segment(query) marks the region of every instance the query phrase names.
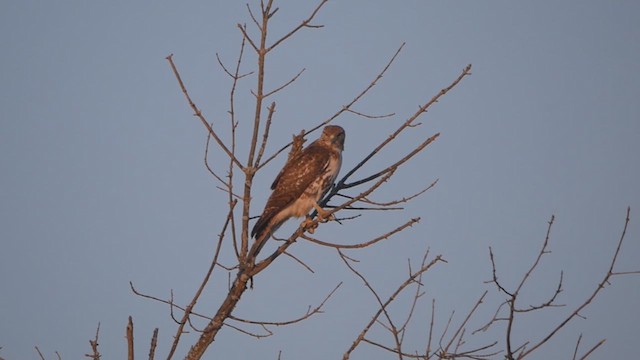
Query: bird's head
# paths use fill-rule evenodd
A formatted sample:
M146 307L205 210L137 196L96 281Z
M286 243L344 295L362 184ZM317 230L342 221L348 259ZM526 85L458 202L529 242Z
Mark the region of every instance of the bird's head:
M321 140L334 146L342 150L344 149L345 133L344 129L342 127L334 125L329 125L324 128L321 136Z

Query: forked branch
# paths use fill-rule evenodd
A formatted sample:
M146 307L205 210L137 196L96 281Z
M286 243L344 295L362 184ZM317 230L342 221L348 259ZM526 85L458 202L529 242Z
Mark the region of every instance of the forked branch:
M507 295L507 301L500 306L491 320L487 324L477 331L485 331L497 322L506 321L505 339L506 343L506 352L505 357L510 360L517 359L523 359L537 350L558 334L569 322L577 317L581 317L580 313L589 306L599 293L609 284L612 277L618 275L638 274L640 271L634 271L618 272L614 271L627 230L630 219L630 208L627 208L625 223L607 272L591 294L578 306L556 325L538 341L532 344L528 342L515 347L512 341L514 325L517 319L516 314L526 312L537 311L560 305L555 303L557 297L562 291L562 272L558 285L548 300L539 305L532 305L522 308L518 306L520 302L519 294L528 283L531 276L539 267L542 256L548 253L550 234L555 219L553 215L548 224L547 232L541 248L536 258L528 270L524 274L515 290L508 290L498 279L495 257L490 248L490 259L492 266L492 278L490 282L494 284L500 293ZM580 358L584 359L605 342L604 340L595 345ZM508 310L507 315L500 316L501 311L505 306ZM576 358L581 336L574 351L574 358Z

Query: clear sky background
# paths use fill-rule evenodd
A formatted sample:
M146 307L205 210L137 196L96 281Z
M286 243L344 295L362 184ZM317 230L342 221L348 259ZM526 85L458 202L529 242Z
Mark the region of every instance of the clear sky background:
M425 277L426 293L409 343L423 349L432 298L436 299L436 329L441 332L452 310L458 323L485 289L491 293L468 328L472 331L488 320L503 299L487 281L492 276L487 247L493 247L504 284L513 287L537 254L552 214L556 214L549 254L524 294L523 306L547 300L564 269L564 290L557 301L568 306L522 317L514 328L518 339L538 340L593 291L606 271L623 226L626 207L631 206L631 221L617 270L640 270L640 40L640 3L636 1L446 1L330 1L316 18L324 29L306 30L274 52L267 64L267 88L275 88L306 67L303 77L272 99L278 105L269 154L288 141L292 133L315 126L346 104L371 81L402 42L408 43L394 66L356 110L373 114L396 113L391 119L367 120L350 114L337 120L347 131L343 170L352 167L395 127L472 63L473 73L422 117L422 126L413 129L361 175L386 165L426 137L440 131L441 137L376 195L380 201L411 194L439 178L439 185L398 213L366 215L343 226L333 223L323 226L316 235L327 241L350 243L362 242L419 215L421 222L393 240L353 255L363 261L358 265L385 298L406 274L407 257L415 264L426 249L447 259ZM144 292L167 298L173 288L176 303L187 303L207 269L226 210L226 197L202 165L206 133L186 103L165 58L171 52L195 101L226 135L229 80L217 65L215 54L232 67L241 41L236 23L251 23L243 1L3 1L0 11L0 358L35 359L37 344L47 358L79 359L90 350L89 341L100 322L100 347L105 359L126 357L125 326L128 315L134 316L138 356L145 356L153 328L160 327L158 358L166 357L175 328L167 307L132 295L129 280ZM314 275L286 257L256 279L256 289L245 293L236 315L257 320L289 320L317 303L340 281L345 282L321 314L297 326L274 328L275 335L258 341L225 327L207 358L276 358L282 349L282 359L329 359L341 356L376 309L376 302L338 260L335 251L300 242L291 251L315 269ZM637 357L640 328L640 276L617 277L585 312L533 358L568 359L581 332L585 349L606 337L593 359ZM281 1L271 28L271 40L298 24L317 5L315 1ZM272 179L285 161L282 156L257 176L252 214L261 211ZM250 92L256 80L252 75L238 89L238 118L243 136L254 112ZM198 311L211 314L225 292L226 276L218 272ZM470 345L503 339L503 327L470 341ZM353 358L392 358L366 345ZM217 150L211 154L213 166L226 166L225 156ZM254 56L249 53L243 71L254 70ZM394 310L401 315L409 302L402 298ZM390 337L379 331L374 338L392 345ZM178 355L195 339L190 334Z

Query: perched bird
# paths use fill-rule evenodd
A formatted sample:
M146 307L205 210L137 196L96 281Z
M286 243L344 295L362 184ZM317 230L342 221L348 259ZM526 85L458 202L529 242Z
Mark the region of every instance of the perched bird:
M339 172L341 166L345 137L344 129L339 126L329 125L324 128L320 137L289 160L278 175L271 186L272 192L259 219L252 229L251 235L256 239L251 252L255 257L269 237L286 221L293 217L301 217L307 215L314 207L318 212L318 216L320 220L327 216L325 211L318 205L318 201L327 193L332 186Z

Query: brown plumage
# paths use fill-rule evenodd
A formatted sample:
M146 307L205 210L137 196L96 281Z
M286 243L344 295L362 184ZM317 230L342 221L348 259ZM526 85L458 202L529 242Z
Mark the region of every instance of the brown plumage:
M339 172L342 159L341 154L344 147L345 131L339 126L328 125L324 128L320 137L287 162L274 181L271 187L273 191L266 204L263 212L253 228L251 234L256 240L252 250L254 257L258 253L268 238L286 221L292 217L301 217L307 215L311 209L317 206L317 202L326 194L333 184Z

